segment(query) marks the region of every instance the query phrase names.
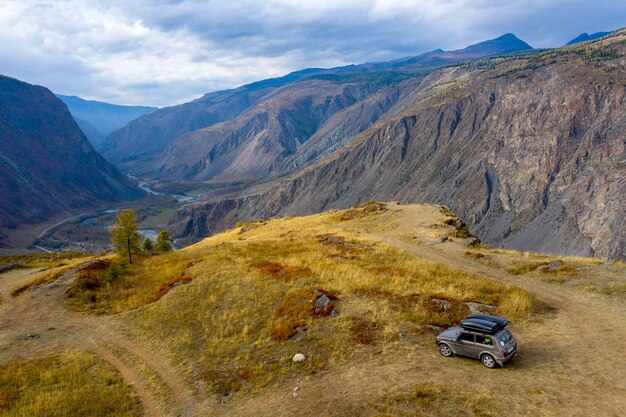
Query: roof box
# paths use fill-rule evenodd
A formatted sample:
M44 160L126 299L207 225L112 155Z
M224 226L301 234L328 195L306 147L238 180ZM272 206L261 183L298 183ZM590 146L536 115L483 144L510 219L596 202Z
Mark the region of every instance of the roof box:
M479 319L483 320L490 321L497 323L502 327L507 327L509 323L506 319L500 317L488 315L486 314L471 314L466 317L466 319Z
M503 328L502 326L494 321L484 320L476 318L468 318L460 322L460 326L464 329L474 331L482 332L492 334Z

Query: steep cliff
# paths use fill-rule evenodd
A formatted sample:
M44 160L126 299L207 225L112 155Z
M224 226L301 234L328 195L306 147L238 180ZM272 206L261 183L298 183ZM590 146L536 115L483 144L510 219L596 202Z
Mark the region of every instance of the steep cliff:
M84 136L62 101L44 87L35 86L4 76L0 76L0 195L0 227L12 228L24 223L39 222L63 210L90 207L103 202L139 198L143 193L98 154Z
M450 206L485 242L520 249L575 255L592 255L607 259L624 259L626 255L626 218L624 197L626 193L625 109L625 31L619 31L609 38L587 44L518 57L490 60L435 71L392 107L377 123L327 158L255 195L243 197L228 205L230 218L264 217L314 212L329 208L343 208L372 199L438 203ZM216 203L210 202L184 208L172 218L172 225L200 236L215 230L211 227L193 227Z

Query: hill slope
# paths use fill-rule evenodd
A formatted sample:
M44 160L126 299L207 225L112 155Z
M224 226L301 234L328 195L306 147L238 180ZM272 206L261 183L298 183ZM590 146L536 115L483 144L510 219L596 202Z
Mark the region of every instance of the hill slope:
M464 218L482 239L490 243L520 249L621 259L626 257L624 201L616 196L626 195L624 139L626 126L624 79L624 30L611 38L581 47L571 47L518 58L499 59L438 70L428 76L400 100L372 127L357 136L351 143L320 162L263 191L254 191L239 199L201 203L184 207L170 220L179 236L204 236L224 226L223 219L268 217L277 215L310 213L330 208L343 208L373 199L398 200L405 202L434 202L447 205Z
M39 222L67 209L91 207L102 202L136 199L143 193L101 157L92 147L78 127L64 104L46 88L32 85L4 76L0 76L0 174L0 227L15 227L20 224Z
M129 272L108 280L106 270L114 260L109 255L83 264L76 258L64 266L40 261L47 270L17 269L0 275L0 328L0 369L23 369L19 377L0 382L8 415L20 415L20 405L44 401L63 375L63 366L48 367L38 390L25 386L43 357L68 348L92 352L118 370L120 375L103 378L100 365L85 369L91 385L107 387L84 396L64 394L85 378L66 381L61 411L87 401L106 402L102 395L117 399L107 410L123 407L121 378L131 385L148 416L360 416L567 415L621 414L626 398L615 393L626 389L623 373L626 357L604 354L607 344L616 352L624 351L626 269L587 259L559 259L537 255L467 247L457 220L444 207L374 203L345 211L251 223L222 233L179 251L137 259ZM507 317L519 344L519 354L502 369L488 370L477 360L441 357L434 343L435 335L470 312L472 307ZM29 282L32 287L14 298L11 292ZM305 355L305 362L295 363L292 359L297 352ZM24 340L25 329L38 337Z
M70 112L87 137L95 148L99 149L105 137L115 130L121 128L131 121L143 115L154 112L158 108L143 106L129 106L115 105L97 101L87 100L74 96L66 96L56 94L67 106Z

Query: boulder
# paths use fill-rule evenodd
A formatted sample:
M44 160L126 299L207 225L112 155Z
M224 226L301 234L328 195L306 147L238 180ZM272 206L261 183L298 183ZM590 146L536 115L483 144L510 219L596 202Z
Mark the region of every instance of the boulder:
M465 303L473 314L484 313L489 312L489 310L495 310L496 306L479 303L473 302L469 302Z
M432 301L438 305L441 310L446 311L453 307L453 303L450 301L442 299L437 299L433 298Z
M301 363L305 361L306 360L306 356L305 355L301 353L296 353L298 354L295 354L292 360L296 363Z

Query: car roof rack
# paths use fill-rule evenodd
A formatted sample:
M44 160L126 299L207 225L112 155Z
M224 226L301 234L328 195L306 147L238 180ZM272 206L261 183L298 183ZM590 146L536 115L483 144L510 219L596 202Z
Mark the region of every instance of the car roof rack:
M500 317L484 314L471 314L466 317L466 319L478 319L482 320L491 321L497 323L503 328L507 327L509 323L506 319Z
M503 328L501 325L493 321L485 320L477 318L468 318L460 322L461 327L466 330L476 331L485 333L492 334Z

